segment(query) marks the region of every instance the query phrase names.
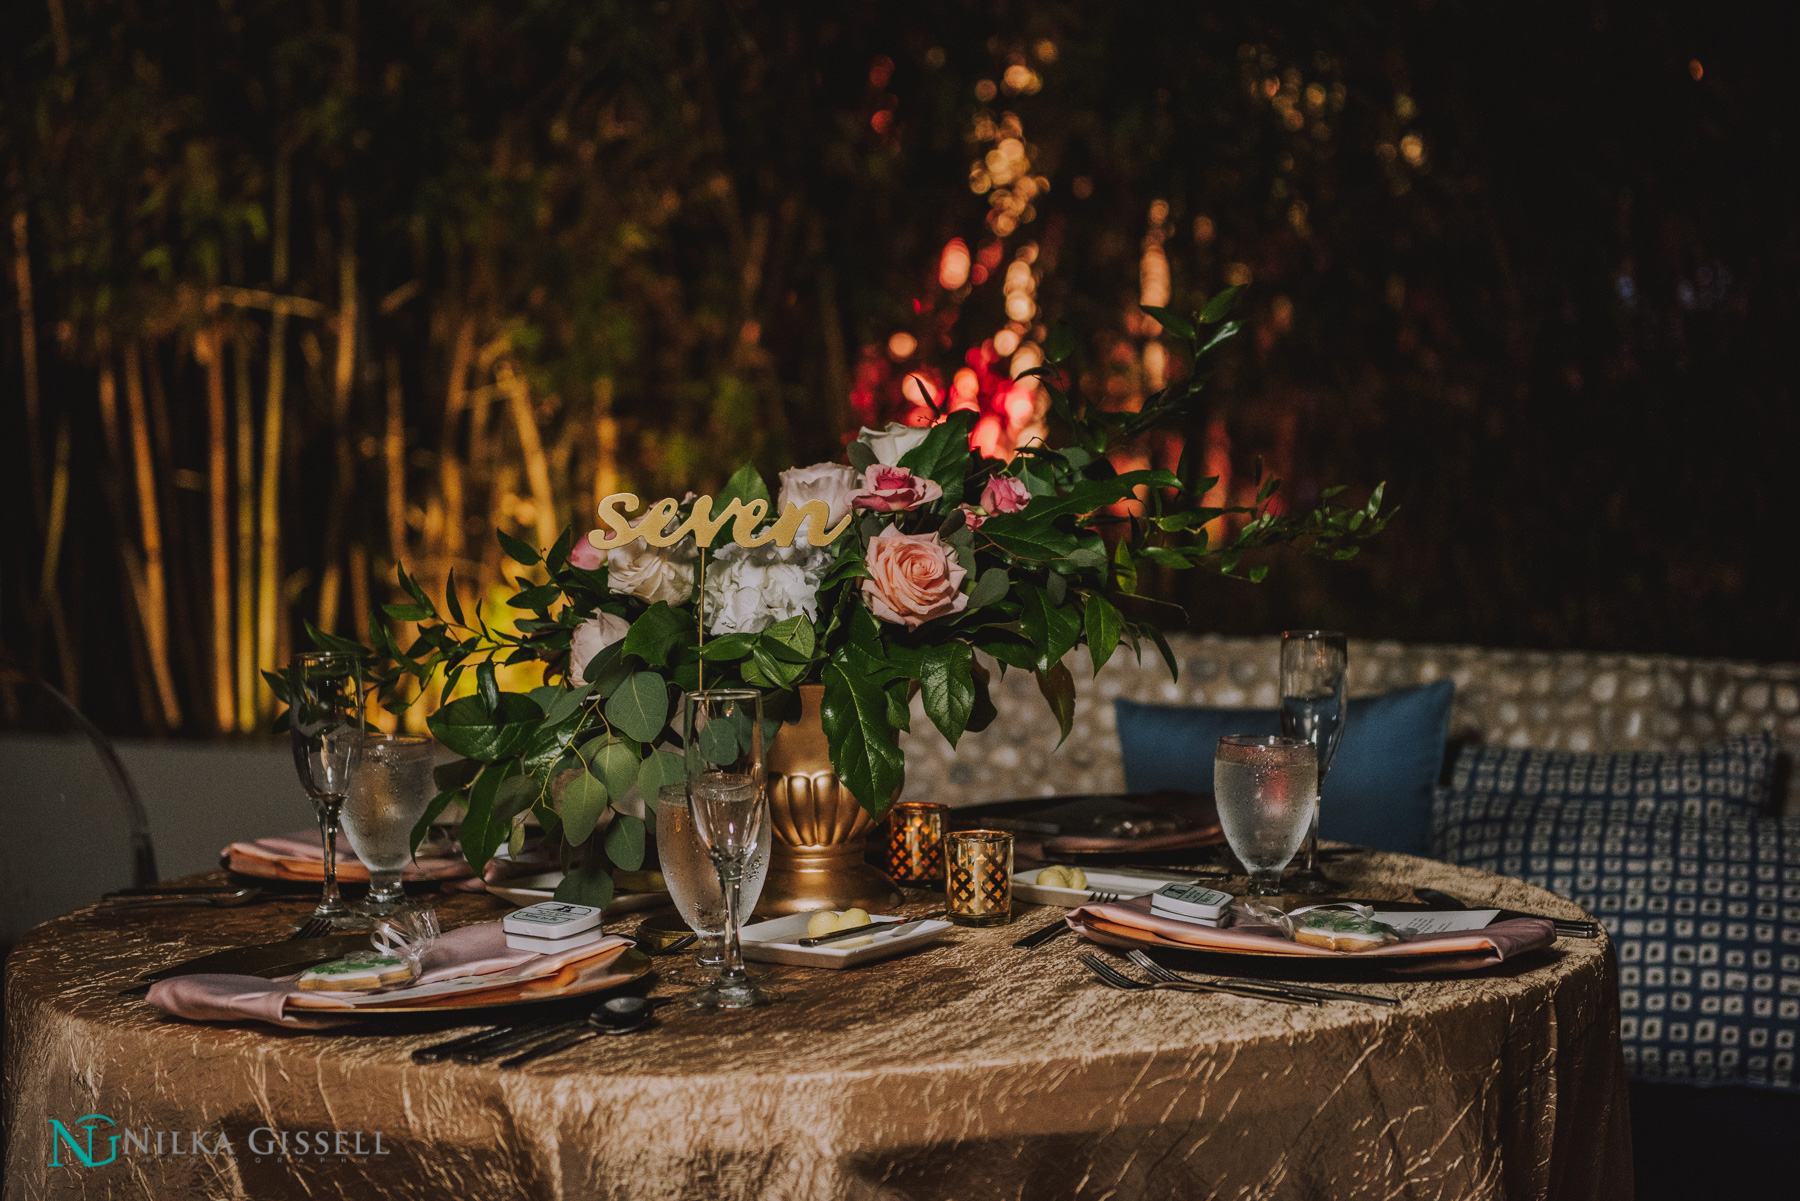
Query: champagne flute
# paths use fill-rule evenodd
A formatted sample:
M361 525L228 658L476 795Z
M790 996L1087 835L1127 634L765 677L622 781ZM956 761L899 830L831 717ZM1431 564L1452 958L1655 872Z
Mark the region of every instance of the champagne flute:
M1343 633L1313 630L1291 630L1283 632L1280 657L1281 723L1283 735L1312 743L1316 756L1320 792L1344 731L1347 708L1346 698L1347 642ZM1318 820L1316 814L1300 853L1298 869L1287 880L1289 890L1306 895L1333 894L1343 887L1323 873L1318 860Z
M763 757L762 696L751 689L717 689L689 693L684 698L684 742L689 809L695 829L717 872L724 903L725 935L724 958L717 981L688 998L691 1005L706 1009L738 1009L769 1003L779 995L756 984L744 969L740 933L746 870L759 853L766 854L771 827Z
M1281 894L1281 873L1296 853L1316 817L1318 796L1316 756L1311 742L1281 736L1227 735L1219 739L1215 757L1215 801L1229 846L1247 868L1250 878L1249 899L1234 902L1232 910L1243 921L1281 925L1287 921L1284 911L1266 899Z
M340 898L336 876L336 842L342 808L360 764L365 739L362 700L362 670L359 656L339 652L308 652L294 655L288 671L289 699L288 719L294 757L300 781L313 802L320 827L323 855L322 897L310 917L328 920L335 928L366 928L369 921Z

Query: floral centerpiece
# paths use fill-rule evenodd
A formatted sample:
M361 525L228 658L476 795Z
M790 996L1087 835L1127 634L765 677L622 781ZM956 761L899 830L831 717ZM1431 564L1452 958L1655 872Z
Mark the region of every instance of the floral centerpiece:
M1204 506L1200 500L1216 482L1191 469L1115 471L1106 453L1156 427L1189 417L1206 379L1206 357L1238 328L1225 320L1235 289L1189 321L1162 308L1146 311L1192 350L1193 371L1131 413L1076 404L1059 383L1069 338L1052 333L1038 375L1067 443L1023 446L1009 463L970 449L973 413L943 412L930 428L864 429L842 461L783 470L774 496L753 465L738 470L718 497L662 501L631 525L611 497L601 511L611 527L538 549L500 531L502 548L528 575L509 604L527 614L509 633L463 612L452 577L441 606L401 567L398 576L412 600L384 607L388 619L418 623L418 641L403 649L383 622L371 621L375 648L316 634L326 647L365 649L384 702L393 708L436 684L445 702L427 721L437 740L464 758L438 770L439 794L418 834L452 801L464 806L463 850L479 870L504 842L522 843L527 813L561 843L564 899L603 905L613 893L613 869L637 870L644 856L645 822L618 805L633 790L651 806L661 785L682 779L678 698L683 689L745 685L764 690L771 716L790 716L802 686L822 685L821 715L834 772L872 817L885 812L904 776L897 733L908 728L915 689L928 719L951 745L994 720L985 661L1031 673L1066 737L1072 721L1076 687L1065 657L1086 644L1096 672L1124 645L1139 654L1148 641L1176 668L1161 631L1122 612L1120 599L1135 594L1141 565L1211 568L1259 581L1267 566L1243 566L1247 551L1299 541L1313 554L1345 560L1386 523L1380 487L1359 507L1339 507L1335 487L1309 512L1284 515L1268 505L1280 482L1262 479L1251 506ZM542 662L545 684L524 693L500 690L496 663ZM732 540L709 552L685 531L718 523L719 513L733 515ZM1206 528L1226 514L1242 519L1230 541L1213 544ZM769 540L784 513L791 541ZM474 692L450 699L470 671Z

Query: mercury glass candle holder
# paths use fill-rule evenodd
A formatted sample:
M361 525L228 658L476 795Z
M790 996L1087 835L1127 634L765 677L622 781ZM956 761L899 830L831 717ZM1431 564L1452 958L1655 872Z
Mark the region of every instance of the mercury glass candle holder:
M1011 916L1014 839L1010 832L978 829L948 833L945 847L947 916L954 925L986 927L1008 924Z
M898 883L933 884L944 879L944 837L950 807L942 804L926 802L898 802L888 814L888 872Z

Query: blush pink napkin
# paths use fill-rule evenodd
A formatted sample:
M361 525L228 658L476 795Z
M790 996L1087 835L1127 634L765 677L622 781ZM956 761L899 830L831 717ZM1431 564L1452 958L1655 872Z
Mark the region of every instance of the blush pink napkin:
M1480 930L1417 935L1408 941L1365 952L1339 952L1289 941L1267 927L1213 928L1163 917L1152 912L1149 896L1110 904L1091 904L1068 912L1068 925L1090 939L1112 945L1149 945L1182 947L1197 950L1241 951L1330 959L1383 959L1388 970L1470 970L1492 966L1517 955L1551 945L1555 939L1554 924L1544 919L1518 918L1495 922Z
M345 1024L341 1016L290 1009L287 1000L299 991L292 978L269 980L246 975L201 974L169 978L153 984L146 999L154 1006L174 1016L200 1021L256 1020L303 1028L325 1028ZM569 964L632 941L615 935L565 952L547 954L509 949L500 921L462 927L446 933L424 958L423 971L413 987L452 979L528 969L548 975Z
M255 860L279 865L284 861L298 861L310 864L323 864L323 851L318 833L314 829L232 843L221 852L225 860ZM470 868L460 855L434 858L426 857L409 863L402 871L402 878L409 880L443 879L470 876ZM368 873L345 837L340 836L338 843L338 866L341 879L366 880Z

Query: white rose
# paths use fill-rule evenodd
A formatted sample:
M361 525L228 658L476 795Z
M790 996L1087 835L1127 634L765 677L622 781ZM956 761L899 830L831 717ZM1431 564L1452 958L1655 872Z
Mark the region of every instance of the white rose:
M875 453L878 463L890 466L897 465L903 455L924 441L930 432L929 428L910 427L899 423L889 423L884 429L879 431L862 426L857 440L870 446Z
M674 605L685 603L692 593L695 577L694 560L698 554L690 540L686 539L674 546L663 548L650 547L641 538L607 552L610 591L630 595L651 604L661 601Z
M571 659L569 679L574 686L582 686L588 682L582 674L587 665L603 650L624 638L629 629L629 623L622 618L609 613L600 613L577 626L572 634Z
M706 606L710 634L757 633L778 622L800 614L817 620L817 584L831 556L819 553L807 555L770 555L771 546L734 554L723 552L706 579Z
M830 507L828 526L835 526L850 510L850 495L861 485L860 474L850 466L831 463L820 463L804 468L796 468L781 472L777 506L779 515L791 504L797 506L813 501L823 501ZM804 542L807 523L802 523L802 533L796 535L795 543Z

